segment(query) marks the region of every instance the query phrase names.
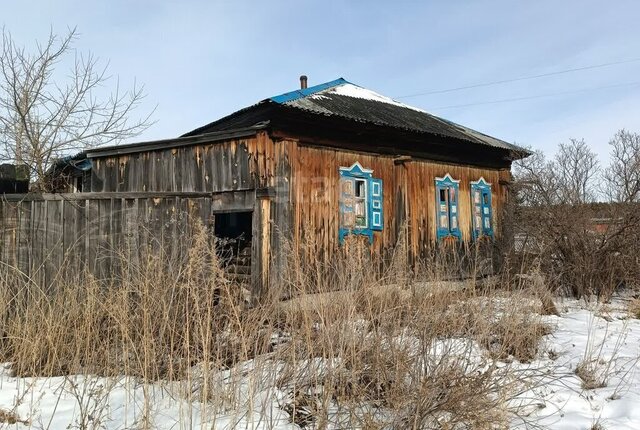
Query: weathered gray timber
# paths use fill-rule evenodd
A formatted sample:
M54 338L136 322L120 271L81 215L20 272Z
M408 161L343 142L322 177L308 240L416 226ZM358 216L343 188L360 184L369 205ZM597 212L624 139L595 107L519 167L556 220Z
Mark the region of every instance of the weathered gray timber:
M135 261L150 247L157 252L163 252L168 261L179 262L188 251L187 237L193 232L195 223L199 221L212 232L217 214L237 211L254 212L256 208L256 190L251 190L222 192L119 192L59 194L15 194L0 196L0 263L14 267L45 285L51 282L59 269L68 263L81 263L97 276L106 279L117 276L123 254ZM252 284L258 290L261 274L257 268L252 267ZM263 217L253 217L253 231L262 231ZM266 245L260 241L261 235L257 234L252 245L260 249ZM263 261L252 261L252 265L263 265ZM264 208L264 204L258 204L259 209Z
M181 147L100 158L92 158L91 191L96 192L158 191L171 192L188 192L201 191L214 192L243 190L257 188L256 177L252 173L255 161L249 152L248 141L242 140L210 145Z

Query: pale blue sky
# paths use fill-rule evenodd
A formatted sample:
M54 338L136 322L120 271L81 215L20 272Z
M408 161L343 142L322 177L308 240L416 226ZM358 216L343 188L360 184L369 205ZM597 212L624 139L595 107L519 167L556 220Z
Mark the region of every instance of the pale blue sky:
M136 79L146 85L148 107L158 104L155 118L158 122L137 140L174 137L262 99L297 88L299 74L308 74L310 86L340 77L392 97L625 60L640 59L640 2L635 0L531 1L266 1L70 1L5 1L0 2L0 22L17 40L26 44L45 37L51 27L58 33L76 25L81 35L76 47L110 61L110 71L126 84ZM640 61L614 66L468 90L404 98L399 100L502 139L547 150L572 137L584 138L601 153L606 155L608 139L621 127L640 132ZM445 107L561 93L565 94L517 101L450 108Z

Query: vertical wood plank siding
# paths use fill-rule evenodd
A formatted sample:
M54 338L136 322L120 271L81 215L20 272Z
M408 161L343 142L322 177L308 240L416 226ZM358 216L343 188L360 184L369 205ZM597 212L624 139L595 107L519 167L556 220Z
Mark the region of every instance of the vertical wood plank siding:
M160 150L93 159L91 186L91 192L119 192L142 191L155 192L218 192L253 189L264 187L275 182L274 173L274 146L265 133L261 133L254 138Z
M470 182L483 177L492 184L494 224L495 233L500 234L502 209L507 193L504 183L510 180L510 169L489 169L417 160L395 165L393 157L316 147L292 139L272 140L266 132L259 132L256 137L95 159L92 176L92 192L156 191L215 192L258 189L270 187L276 190L277 197L272 198L270 213L271 228L270 241L274 249L280 248L282 240L292 238L298 243L305 228L310 228L322 256L337 246L338 230L338 168L358 161L364 166L374 170L374 176L383 179L385 229L374 234L374 249L379 252L395 244L402 227L406 226L410 249L415 256L423 255L436 240L435 193L435 178L449 174L460 181L459 222L464 242L471 239L471 222Z
M253 259L255 282L276 279L286 257L284 241L291 241L297 247L306 232L316 242L317 258L328 260L338 246L339 210L338 197L339 167L352 165L356 161L366 168L373 169L373 177L383 179L384 230L374 233L373 248L378 253L395 245L403 227L407 227L407 243L413 256L422 256L436 241L435 178L448 174L460 181L459 222L464 242L471 239L471 208L470 183L482 177L492 185L495 234L500 235L503 209L507 194L506 184L510 179L510 169L489 169L417 160L396 164L393 157L316 146L290 138L271 139L266 132L259 132L255 137L92 159L91 192L84 198L70 198L66 195L45 199L32 198L22 201L0 199L0 256L3 262L47 279L70 253L88 262L94 272L106 276L118 267L104 252L116 248L135 249L156 240L172 254L179 252L179 238L188 214L196 215L206 225L212 225L215 212L234 210L253 210ZM173 196L145 197L126 193L169 193ZM258 195L258 190L271 190L264 195ZM196 197L187 193L202 193Z
M373 176L383 180L383 201L385 224L383 232L374 232L373 249L378 252L395 245L402 227L406 225L410 250L415 257L423 255L436 242L435 189L435 179L448 173L455 179L460 180L459 221L463 241L471 241L471 206L470 183L482 177L492 185L494 224L495 232L499 235L502 221L501 216L507 193L505 185L510 179L510 169L489 169L416 160L395 165L393 157L350 152L291 143L289 151L296 154L293 160L293 223L296 227L295 237L298 241L305 228L311 228L319 245L320 256L330 252L338 246L338 206L339 166L348 167L357 161L366 168L373 169Z
M48 284L65 263L85 262L93 273L104 279L117 274L121 256L126 255L135 262L147 246L156 251L161 250L168 260L178 262L187 252L185 239L193 230L193 223L199 220L207 227L214 223L213 209L232 207L237 210L253 210L255 203L255 194L247 190L201 197L157 196L96 198L93 194L85 199L82 194L76 194L72 200L60 195L49 195L13 201L0 197L0 256L2 263L7 264Z

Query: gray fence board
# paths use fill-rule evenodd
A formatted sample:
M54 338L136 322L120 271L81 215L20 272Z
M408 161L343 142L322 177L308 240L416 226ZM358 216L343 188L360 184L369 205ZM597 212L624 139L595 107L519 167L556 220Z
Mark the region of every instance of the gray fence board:
M253 211L255 206L255 190L214 193L126 192L54 194L0 195L0 257L3 263L16 267L39 282L50 283L65 264L83 264L95 275L103 278L111 276L120 270L121 255L126 255L131 263L138 262L145 247L163 251L166 256L177 261L188 251L186 238L193 230L193 223L199 219L205 227L213 228L216 213L234 211Z

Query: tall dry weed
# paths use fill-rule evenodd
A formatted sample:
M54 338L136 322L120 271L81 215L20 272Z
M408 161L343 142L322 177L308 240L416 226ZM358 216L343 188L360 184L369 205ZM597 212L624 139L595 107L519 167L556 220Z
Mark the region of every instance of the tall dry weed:
M167 261L168 257L151 249L132 258L122 250L119 268L106 279L99 279L80 267L61 267L52 288L45 288L6 267L2 270L0 308L0 359L10 363L16 375L132 375L147 383L180 384L182 395L195 402L203 402L214 420L217 412L236 411L244 419L264 420L271 416L271 404L263 399L273 397L294 423L322 428L326 426L381 428L491 428L506 424L510 413L508 400L536 380L514 376L509 360L529 361L537 355L538 343L547 330L529 303L535 295L513 289L510 282L480 289L473 280L456 281L449 272L438 273L437 268L410 265L406 247L394 249L390 264L371 254L366 243L352 239L331 258L313 258L316 244L307 237L284 265L285 269L259 300L249 306L244 296L243 286L227 278L214 241L201 225L192 236L185 237L191 251L179 261Z

